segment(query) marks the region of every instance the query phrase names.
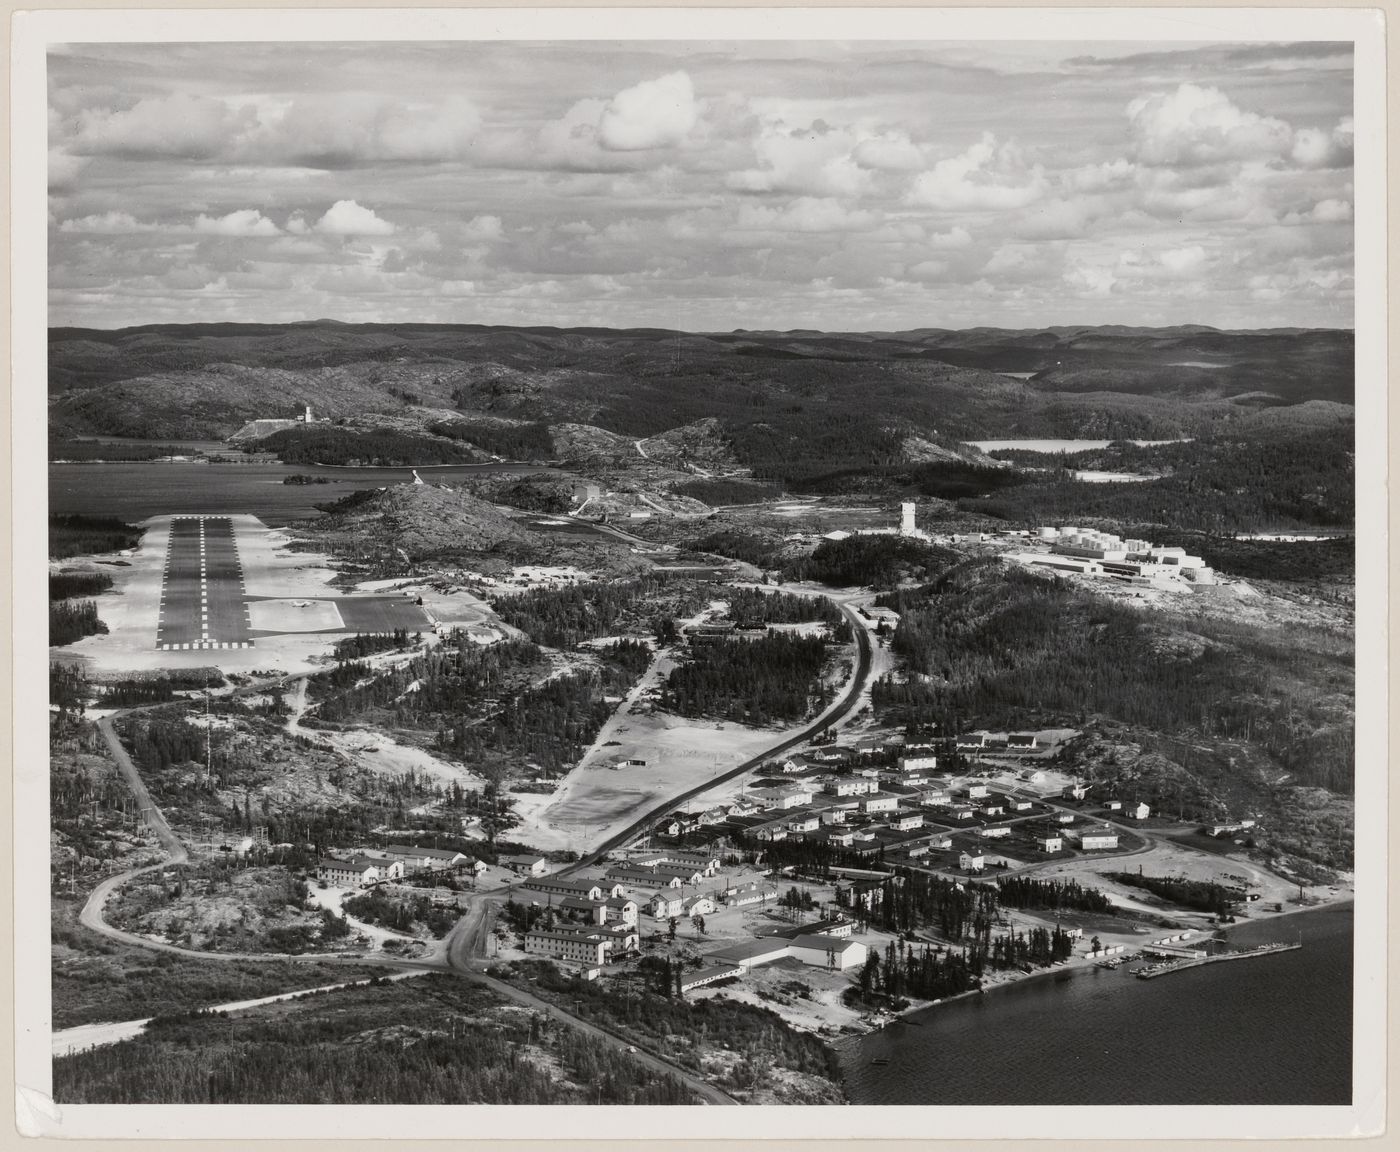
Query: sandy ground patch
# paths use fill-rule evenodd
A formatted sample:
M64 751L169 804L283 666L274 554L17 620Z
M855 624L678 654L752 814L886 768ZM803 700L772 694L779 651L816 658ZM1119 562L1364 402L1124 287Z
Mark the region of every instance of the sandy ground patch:
M346 626L335 603L323 600L283 600L252 601L247 605L251 626L254 631L301 633L331 629L340 630Z
M316 731L315 738L329 744L355 764L381 775L396 776L411 772L420 777L430 777L444 784L456 782L466 789L478 789L484 786L485 780L464 766L440 759L424 749L397 742L380 730L353 729L345 732Z
M1179 877L1202 881L1212 881L1258 894L1260 900L1249 904L1246 910L1250 919L1259 919L1274 914L1273 904L1282 903L1286 911L1296 911L1299 886L1246 859L1234 856L1217 856L1160 840L1149 850L1121 861L1110 858L1074 858L1035 871L1038 878L1070 878L1104 891L1120 906L1205 925L1208 914L1169 909L1153 903L1150 893L1107 878L1107 873L1121 871L1141 872L1146 875ZM1353 897L1349 882L1345 888L1314 887L1302 889L1306 899L1334 901Z
M312 883L309 887L309 900L318 906L329 910L336 915L344 916L350 927L371 941L372 949L376 951L382 948L385 942L392 940L419 942L418 938L388 930L380 926L367 923L345 913L342 907L343 900L348 897L360 894L358 890L354 891L333 887L322 888Z

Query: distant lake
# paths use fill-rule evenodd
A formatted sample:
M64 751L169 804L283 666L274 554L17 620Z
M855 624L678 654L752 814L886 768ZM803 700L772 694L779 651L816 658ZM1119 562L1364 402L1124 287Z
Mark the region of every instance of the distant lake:
M985 452L1013 450L1047 453L1070 453L1103 449L1120 440L1027 439L1008 439L1002 440L967 441L966 443ZM1186 439L1176 440L1136 440L1126 441L1141 447L1190 442Z
M253 514L273 528L319 515L316 505L336 501L354 492L413 480L411 468L348 468L308 465L167 463L135 462L103 464L49 464L49 512L115 516L131 522L170 513ZM557 470L523 464L484 464L425 467L417 469L425 482L448 481L471 475L506 473L567 475ZM296 474L325 476L326 484L283 484L284 478Z

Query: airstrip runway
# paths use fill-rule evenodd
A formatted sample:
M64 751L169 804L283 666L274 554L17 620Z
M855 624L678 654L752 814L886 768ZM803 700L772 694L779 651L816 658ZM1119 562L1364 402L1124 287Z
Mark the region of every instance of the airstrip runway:
M242 568L231 519L217 516L173 516L163 573L156 645L161 650L245 648L253 646L245 600Z

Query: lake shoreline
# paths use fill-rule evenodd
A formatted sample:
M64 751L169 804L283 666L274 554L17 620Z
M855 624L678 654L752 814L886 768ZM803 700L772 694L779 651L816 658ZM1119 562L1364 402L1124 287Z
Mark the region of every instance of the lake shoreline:
M1091 961L1041 970L968 994L911 1009L902 1018L914 1027L886 1027L862 1036L843 1037L831 1045L843 1068L845 1092L853 1104L1010 1105L1134 1103L1155 1104L1336 1103L1350 1082L1351 986L1349 957L1354 955L1354 901L1351 897L1223 926L1223 936L1237 947L1256 946L1265 940L1239 941L1242 929L1274 941L1293 942L1293 929L1321 919L1315 932L1302 932L1304 948L1274 950L1262 975L1251 965L1205 966L1162 984L1136 980L1126 971L1107 972ZM1227 1037L1257 1022L1257 1060L1241 1060ZM1073 1059L1045 1061L1016 1042L1034 1031L1048 1050L1074 1051ZM1116 1057L1126 1043L1137 1055L1131 1067ZM1022 997L985 995L999 989L1028 989ZM933 1011L975 997L975 1001L935 1017ZM1293 1099L1297 1083L1306 1083L1309 1100ZM1299 1032L1310 1037L1309 1046L1292 1043ZM1094 1036L1115 1037L1114 1043L1093 1043Z

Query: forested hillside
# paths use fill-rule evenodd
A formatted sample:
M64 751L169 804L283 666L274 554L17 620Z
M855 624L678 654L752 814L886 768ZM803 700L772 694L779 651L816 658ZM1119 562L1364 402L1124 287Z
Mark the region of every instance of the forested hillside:
M903 468L943 455L976 464L962 440L1013 436L1169 438L1200 435L1251 412L1323 399L1346 405L1352 401L1352 335L1348 332L1223 333L1208 329L1056 329L1034 334L986 330L881 334L761 333L699 334L630 330L307 324L159 326L113 332L55 329L50 334L51 421L60 430L151 438L227 436L251 418L290 417L305 403L329 419L421 408L461 413L433 424L431 431L497 455L538 459L560 454L560 426L592 426L620 437L620 450L641 439L658 460L737 467L800 491L841 490L849 474ZM932 473L909 481L931 495L949 478ZM1008 378L1006 372L1035 373L1030 381Z
M1319 628L1259 626L1216 616L1177 617L1169 610L1146 611L1102 598L1062 580L987 560L961 563L930 584L883 595L878 601L902 614L891 644L911 676L885 678L876 684L872 702L881 715L939 723L945 731L1109 724L1120 734L1112 739L1169 760L1152 768L1159 799L1191 797L1196 819L1211 815L1210 799L1271 807L1292 803L1296 789L1319 788L1346 798L1352 791L1355 753L1353 649L1350 637Z

